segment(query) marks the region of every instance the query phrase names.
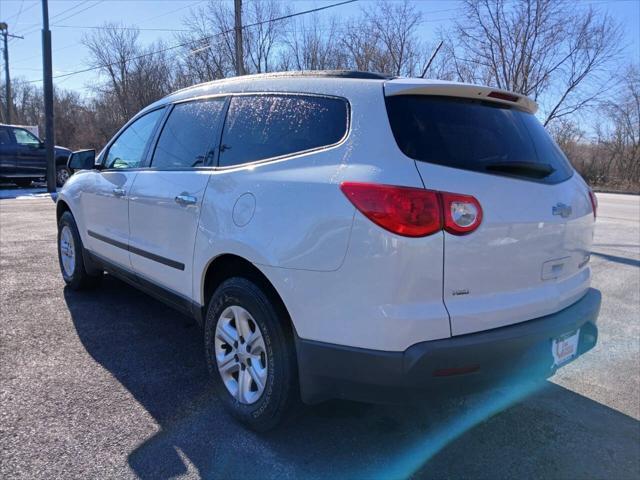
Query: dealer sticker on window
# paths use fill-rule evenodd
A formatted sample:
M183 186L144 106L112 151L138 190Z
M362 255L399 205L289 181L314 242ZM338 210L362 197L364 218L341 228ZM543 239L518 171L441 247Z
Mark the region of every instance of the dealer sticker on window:
M578 348L579 334L579 328L578 330L570 332L552 340L552 351L555 366L560 366L575 357Z

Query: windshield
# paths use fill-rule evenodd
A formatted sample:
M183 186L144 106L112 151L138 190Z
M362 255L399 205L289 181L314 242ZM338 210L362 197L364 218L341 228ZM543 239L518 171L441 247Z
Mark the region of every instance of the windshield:
M534 115L509 106L487 101L449 97L418 95L400 95L386 98L388 115L396 142L405 155L417 160L462 169L500 175L505 175L551 183L561 182L571 177L573 170L566 158Z

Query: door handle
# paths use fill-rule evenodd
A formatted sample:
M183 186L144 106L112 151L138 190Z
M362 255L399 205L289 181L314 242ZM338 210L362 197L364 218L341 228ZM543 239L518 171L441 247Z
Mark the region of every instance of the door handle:
M197 198L196 197L184 194L179 195L175 197L175 202L182 206L184 206L196 204L197 200Z
M122 197L125 196L126 192L125 189L121 188L114 188L112 191L114 195L118 197Z

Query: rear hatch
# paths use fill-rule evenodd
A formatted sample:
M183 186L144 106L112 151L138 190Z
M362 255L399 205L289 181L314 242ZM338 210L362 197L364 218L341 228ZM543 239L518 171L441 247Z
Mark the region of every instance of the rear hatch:
M385 84L387 111L396 142L405 155L414 159L426 189L474 196L482 207L482 222L477 229L465 235L455 235L445 231L443 300L450 315L452 335L460 335L524 321L553 313L572 304L586 292L590 282L589 255L592 241L594 216L588 188L535 117L535 104L527 98L482 87L411 80L393 80Z

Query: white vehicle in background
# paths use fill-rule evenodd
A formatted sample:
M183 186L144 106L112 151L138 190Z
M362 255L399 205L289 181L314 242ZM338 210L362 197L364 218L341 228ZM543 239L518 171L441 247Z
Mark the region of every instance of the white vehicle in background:
M147 107L122 128L96 158L93 151L75 152L69 162L75 173L58 195L59 255L62 274L70 289L96 285L105 270L195 317L204 328L206 360L222 403L240 420L259 431L275 426L298 398L310 404L333 398L392 403L435 393L489 388L508 378L543 379L596 344L600 293L590 287L590 254L596 210L595 197L533 115L537 106L526 97L481 86L353 72L311 72L249 76L203 84L177 92Z

